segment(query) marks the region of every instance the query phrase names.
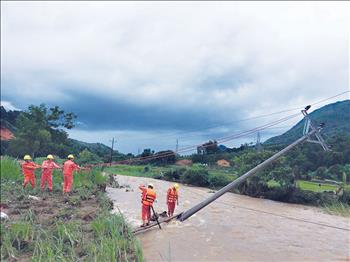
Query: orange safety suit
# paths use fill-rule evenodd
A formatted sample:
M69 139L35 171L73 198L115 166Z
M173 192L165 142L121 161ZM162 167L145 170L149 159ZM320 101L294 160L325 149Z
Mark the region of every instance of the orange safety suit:
M68 160L64 163L63 168L64 182L63 191L64 193L68 193L71 191L71 187L73 183L73 174L75 170L80 170L80 166L76 164L71 160Z
M35 169L40 168L41 166L36 164L33 162L25 161L22 165L22 170L24 177L23 187L25 188L28 183L30 183L33 189L35 186L35 172L34 174Z
M141 200L142 206L142 219L143 221L147 221L149 222L151 218L151 206L153 206L153 202L155 201L156 197L156 193L153 189L149 188L147 188L144 186L140 186L139 188L142 192Z
M172 187L168 189L167 194L167 199L168 211L168 215L171 216L174 214L175 206L176 203L178 203L178 191L173 187Z
M42 171L41 182L40 186L42 190L43 189L45 188L45 184L47 181L49 190L52 191L52 177L53 169L55 168L59 168L61 167L54 162L55 161L49 160L44 160L42 164Z

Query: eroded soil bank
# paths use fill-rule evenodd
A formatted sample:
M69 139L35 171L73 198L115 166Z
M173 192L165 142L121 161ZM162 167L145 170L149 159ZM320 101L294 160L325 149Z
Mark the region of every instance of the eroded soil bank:
M350 219L326 214L317 208L283 203L262 199L258 199L229 193L224 195L217 201L211 204L184 222L173 221L163 226L162 230L156 228L138 236L142 243L145 257L147 261L303 261L350 261ZM166 211L166 190L172 183L148 178L132 177L118 175L116 178L119 184L127 187L119 188L107 188L108 195L114 203L115 212L122 212L127 220L133 227L137 227L141 224L140 191L137 187L141 184L154 183L158 198L158 202L154 204L157 212ZM180 204L175 212L185 211L211 194L211 190L205 188L191 187L181 185L180 192Z

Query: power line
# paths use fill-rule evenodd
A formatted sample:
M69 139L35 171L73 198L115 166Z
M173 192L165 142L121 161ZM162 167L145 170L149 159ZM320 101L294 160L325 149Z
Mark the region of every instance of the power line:
M208 126L200 129L196 129L184 132L184 131L175 132L171 134L161 135L156 136L152 136L147 140L151 140L153 138L160 138L167 137L178 136L181 134L189 134L198 132L202 132L204 130L211 130L209 129L220 127L227 126L241 122L258 119L280 114L289 112L303 109L305 105L301 106L270 113L256 116L237 120L217 125ZM316 105L329 100L340 96L350 92L349 90L347 90L332 96L313 103L312 102L311 106ZM179 138L185 138L190 136L183 136Z
M249 135L259 130L263 130L267 128L281 123L300 115L300 113L296 114L293 114L286 117L282 118L261 126L257 127L253 129L244 131L236 134L225 137L224 137L217 139L217 142L220 143L228 141ZM174 152L173 152L166 153L157 155L145 156L147 157L129 158L131 159L115 162L113 162L112 165L141 161L153 160L154 159L161 158L174 155ZM207 147L211 146L212 145L208 145L196 144L198 145L194 145L187 147L182 148L177 151L180 152L185 152L192 151L198 147L198 146ZM104 166L104 164L98 164L95 166Z
M306 223L313 224L326 227L342 230L346 231L350 231L350 229L331 225L317 222L307 220L293 217L279 214L274 213L266 211L242 206L233 204L231 205L226 203L219 200L216 200L217 203L230 207L243 209L252 211L262 213L279 217L292 220L298 221ZM204 197L204 195L194 191L191 191L191 193L193 193L201 197ZM189 190L184 188L183 188L184 191Z
M250 135L257 132L258 131L266 129L279 124L287 121L299 115L301 113L296 113L298 114L293 114L261 126L248 130L235 134L217 139L217 142L220 143L226 142L232 140ZM133 158L126 160L115 162L111 164L115 164L128 163L138 161L143 161L155 159L170 156L175 154L172 151L171 153L167 153L156 155L149 156L145 157ZM179 149L178 152L185 152L192 151L198 147L199 146L205 147L207 146L201 144L197 144ZM315 103L313 104L318 104L320 103L339 96L344 94L350 92L350 91L346 91L341 93L322 100ZM294 109L288 109L290 110L285 110L269 114L263 115L264 116L276 114L293 110L296 110ZM97 164L100 165L101 167L101 164ZM254 117L257 118L259 117ZM207 145L210 146L212 145Z

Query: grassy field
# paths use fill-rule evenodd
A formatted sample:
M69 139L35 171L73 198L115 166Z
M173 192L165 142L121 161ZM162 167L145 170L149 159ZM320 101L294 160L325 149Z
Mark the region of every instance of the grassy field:
M297 185L300 189L305 190L307 190L315 192L334 191L336 191L338 187L337 185L327 184L320 184L315 182L299 180L297 181Z
M172 165L161 167L154 166L148 165L119 165L117 166L107 167L104 171L111 174L119 174L128 176L145 177L155 178L159 177L166 172L173 169L180 168L182 167L178 166ZM233 181L237 176L233 174L232 170L227 168L206 168L208 171L210 177L223 177L229 181ZM197 169L202 167L195 164L191 167L186 167L192 169Z
M1 157L1 209L11 218L1 222L1 261L139 261L143 261L142 251L139 243L132 234L130 229L122 216L110 214L111 204L103 192L106 181L99 170L77 173L74 178L74 184L72 194L68 196L62 195L62 173L55 171L53 192L42 191L37 188L33 189L29 188L23 189L21 185L23 180L18 163L10 158ZM38 172L36 179L37 187L40 179ZM34 199L30 196L38 197L40 199Z
M154 166L148 165L119 165L117 166L107 167L104 171L111 174L118 174L130 176L145 177L155 178L159 177L166 172L173 169L182 168L178 166L172 165L161 167ZM307 190L315 192L334 191L339 187L336 185L324 183L319 186L319 183L309 181L297 180L297 186L303 190ZM210 167L206 167L210 177L220 177L225 178L228 182L232 181L237 178L237 176L232 168L224 168ZM271 187L277 187L280 185L275 181L272 180L267 183ZM191 168L196 169L201 166L194 164ZM350 185L346 185L345 188L350 190Z
M108 167L103 171L113 174L119 174L128 176L145 177L149 177L153 178L165 172L171 168L172 167L158 167L147 165L141 165L137 166L129 165L118 165L116 166Z

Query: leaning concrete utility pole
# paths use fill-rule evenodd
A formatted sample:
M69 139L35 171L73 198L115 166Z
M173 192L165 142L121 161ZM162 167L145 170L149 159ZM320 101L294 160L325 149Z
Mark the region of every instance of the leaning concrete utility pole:
M292 149L305 141L314 142L322 145L323 149L327 151L329 150L328 146L326 145L319 132L323 126L322 124L319 128L314 127L311 122L308 116L307 111L311 106L307 106L302 112L305 117L305 123L304 132L303 136L291 144L280 151L252 169L232 182L221 189L205 200L199 203L195 206L184 212L179 215L178 218L180 221L184 221L203 208L220 197L227 192L231 190L244 181L258 172L262 170L281 156L285 154ZM311 140L311 136L315 135L318 140Z
M110 154L110 167L112 164L113 154L114 142L114 138L113 136L112 143Z

